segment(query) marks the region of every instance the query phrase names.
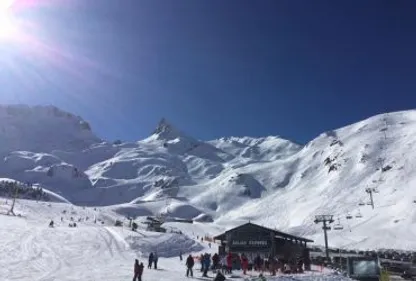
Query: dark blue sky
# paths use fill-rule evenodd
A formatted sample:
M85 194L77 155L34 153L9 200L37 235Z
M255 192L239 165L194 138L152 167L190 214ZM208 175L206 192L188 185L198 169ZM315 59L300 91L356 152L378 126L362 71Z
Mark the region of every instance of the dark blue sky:
M35 41L42 42L37 53L31 47L3 43L0 61L8 56L10 70L0 71L0 103L53 104L80 115L89 121L100 136L109 139L137 140L150 134L161 117L165 117L188 134L201 139L210 139L222 136L239 135L261 136L278 135L303 143L327 130L334 129L379 113L414 108L416 104L416 2L411 0L395 1L371 0L339 1L247 0L73 0L32 0L33 6L16 9L16 17L35 24L36 28L30 30Z

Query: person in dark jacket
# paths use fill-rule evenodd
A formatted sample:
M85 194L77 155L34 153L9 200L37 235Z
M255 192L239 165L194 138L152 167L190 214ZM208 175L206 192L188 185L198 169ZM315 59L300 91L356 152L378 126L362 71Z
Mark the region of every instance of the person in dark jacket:
M216 253L215 253L212 258L213 264L213 269L215 270L219 269L219 265L220 259L219 255Z
M191 277L193 277L193 272L194 260L192 256L193 255L189 255L186 261L187 270L186 275L188 277L190 273Z
M154 268L157 269L158 257L157 251L154 255L154 259L153 257L154 263Z
M139 275L139 269L140 267L139 262L136 258L135 260L134 267L134 274L133 281L136 281L137 279L140 280Z
M144 267L143 263L140 263L138 273L138 281L142 281L142 277L144 269Z
M199 258L200 264L201 264L201 268L200 271L203 272L204 270L204 256L202 253Z
M152 268L153 260L154 262L154 257L153 253L150 253L148 260L148 268L151 269Z

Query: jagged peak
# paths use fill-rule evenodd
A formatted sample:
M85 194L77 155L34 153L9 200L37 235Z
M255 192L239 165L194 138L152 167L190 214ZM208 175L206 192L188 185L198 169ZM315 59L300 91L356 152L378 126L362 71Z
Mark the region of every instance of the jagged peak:
M182 137L186 137L189 138L189 137L172 125L166 118L162 118L159 122L155 130L154 129L153 135L160 139L170 140Z

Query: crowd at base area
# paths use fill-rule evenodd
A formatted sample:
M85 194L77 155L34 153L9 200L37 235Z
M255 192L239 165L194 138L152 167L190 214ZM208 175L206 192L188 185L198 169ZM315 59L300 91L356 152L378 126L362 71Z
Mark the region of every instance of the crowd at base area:
M255 271L259 273L259 277L263 277L264 272L269 272L271 276L276 275L279 271L284 274L303 273L304 263L302 259L288 261L281 259L271 257L263 258L259 255L254 258L250 258L243 254L239 255L237 254L229 253L225 256L221 256L216 253L211 257L211 255L207 253L201 255L198 257L194 257L190 254L186 261L187 270L186 272L186 276L193 276L193 268L196 260L198 260L201 266L200 270L203 277L207 277L208 271L211 270L215 273L219 272L222 277L225 274L232 274L233 268L240 268L243 270L243 274L246 275L248 271ZM219 279L213 279L216 281L226 280L219 276Z

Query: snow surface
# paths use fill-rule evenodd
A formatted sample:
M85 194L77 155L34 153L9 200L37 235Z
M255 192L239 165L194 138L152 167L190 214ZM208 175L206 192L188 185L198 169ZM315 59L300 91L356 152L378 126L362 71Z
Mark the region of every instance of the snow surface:
M185 260L188 255L199 256L201 252L214 252L217 247L209 248L207 244L196 241L195 236L213 227L200 224L169 223L168 228L183 227L184 234L147 232L140 226L137 232L130 231L126 226L120 227L113 226L116 219L124 219L107 208L90 208L80 207L65 203L46 203L22 200L17 201L15 212L22 217L16 217L3 215L8 206L0 199L0 247L2 251L0 258L0 279L7 281L27 281L31 280L44 281L69 281L80 280L84 281L105 280L132 280L134 258L146 264L149 252L157 252L159 256L158 270L149 269L145 266L143 280L153 281L166 280L176 281L185 280ZM349 279L327 273L312 272L307 274L297 275L296 279L307 281L349 281ZM234 271L232 280L253 280L248 276L243 276L240 271ZM196 262L193 279L200 280L213 280L202 278L198 262ZM78 227L74 228L68 227L71 216L77 221ZM294 280L289 276L280 276L267 280ZM51 228L47 225L52 218L55 223L55 227ZM182 250L184 260L180 261L179 254ZM99 223L93 223L95 218ZM82 221L78 222L79 217Z
M0 176L26 182L36 183L74 204L85 206L101 206L113 214L124 215L128 212L138 216L165 214L169 217L206 221L205 227L212 225L220 232L235 225L249 221L314 239L317 244L323 244L322 226L312 223L316 214L332 214L344 225L344 230L329 232L330 245L348 248L381 248L416 249L414 237L416 226L415 200L416 192L413 187L416 183L415 165L416 151L416 110L378 115L343 128L323 133L304 146L277 136L260 138L242 137L229 137L208 141L201 141L185 134L163 119L149 138L133 143L106 142L95 136L87 122L81 118L52 107L0 106L0 151L4 158L0 165ZM369 201L366 187L375 188L380 192L374 194L375 210L365 204ZM352 214L354 218L347 221L346 214ZM363 218L355 217L359 212Z

